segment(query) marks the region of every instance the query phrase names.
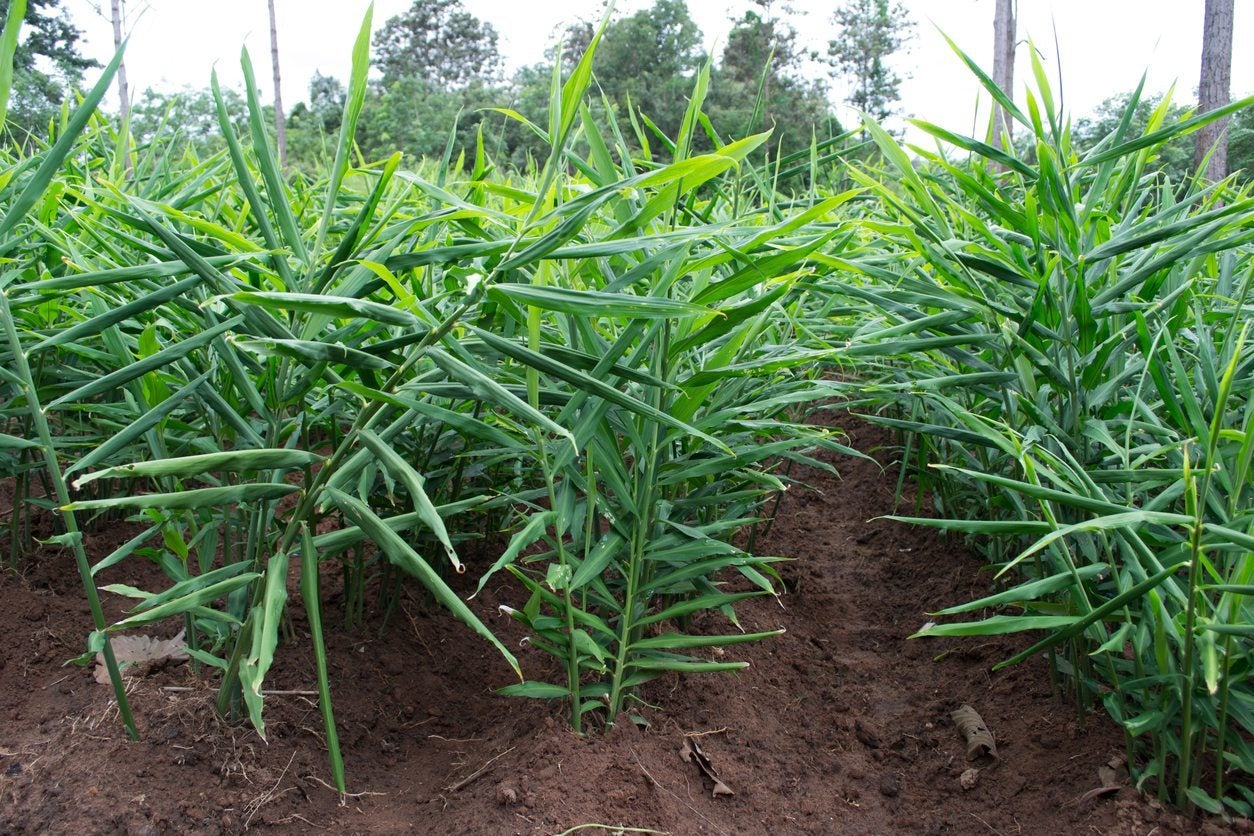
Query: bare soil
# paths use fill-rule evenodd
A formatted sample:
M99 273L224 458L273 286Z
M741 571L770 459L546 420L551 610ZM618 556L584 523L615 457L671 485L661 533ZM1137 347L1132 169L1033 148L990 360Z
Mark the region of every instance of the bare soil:
M1024 645L1023 639L908 640L934 610L987 593L991 580L958 540L875 518L894 511L894 472L868 461L834 459L842 478L806 469L793 474L816 489L790 491L757 551L792 558L781 570L788 594L748 601L737 609L745 629L788 631L759 645L727 647L725 656L751 662L741 674L661 679L645 689L647 729L623 723L612 732L580 739L565 727L560 706L497 696L514 677L496 653L412 589L384 631L379 612L360 630L329 630L333 696L352 794L342 800L330 785L306 630L295 598L297 642L283 647L267 684L268 742L213 715L211 687L182 664L132 679L131 697L143 740L126 739L108 688L93 681L91 670L62 663L81 652L91 622L70 554L45 548L29 558L23 574L0 573L0 833L235 833L250 829L275 832L530 834L621 831L697 834L996 834L1252 832L1248 824L1185 819L1126 788L1100 794L1099 770L1122 752L1122 734L1102 715L1078 723L1073 708L1055 698L1042 660L994 673L990 667ZM518 591L502 578L474 602L481 615L512 642L529 677L551 674L550 660L518 643L524 637L496 608L517 601ZM999 759L971 763L949 712L966 703L977 710L995 737ZM714 785L680 755L686 741L698 745L733 795L713 795ZM854 447L884 456L884 432L842 417ZM101 582L158 583L142 560L129 559ZM104 554L137 531L119 524L88 535L93 554ZM121 614L125 601L106 595L110 618ZM339 617L333 590L324 604L329 622ZM726 629L720 616L707 615L709 629Z

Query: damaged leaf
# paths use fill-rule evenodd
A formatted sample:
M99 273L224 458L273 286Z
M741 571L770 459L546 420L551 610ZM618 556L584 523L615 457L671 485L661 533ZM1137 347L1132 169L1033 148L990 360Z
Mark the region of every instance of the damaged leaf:
M1079 798L1077 803L1083 803L1095 798L1115 793L1128 784L1128 776L1125 757L1117 753L1106 764L1098 769L1100 786L1089 791Z
M966 741L966 757L969 762L988 756L999 760L993 736L976 710L968 705L962 705L951 713L951 718Z
M695 762L702 773L714 783L712 793L714 797L735 795L734 791L721 780L714 769L710 760L695 739L686 735L680 754L682 761L690 763Z
M183 661L189 658L184 638L186 631L181 631L171 639L165 640L143 635L125 635L112 637L111 643L114 654L120 668L127 669L132 673L144 666L148 668L156 667L167 661ZM94 678L99 684L110 684L110 679L102 652L97 652Z

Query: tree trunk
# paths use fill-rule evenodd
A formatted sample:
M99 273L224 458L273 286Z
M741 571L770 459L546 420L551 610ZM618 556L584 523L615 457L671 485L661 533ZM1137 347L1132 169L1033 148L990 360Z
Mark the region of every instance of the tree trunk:
M1229 103L1230 95L1234 10L1234 0L1206 0L1205 5L1199 94L1199 111L1208 112ZM1214 182L1224 178L1227 174L1228 116L1200 128L1196 136L1195 166L1200 170L1205 160L1206 168L1201 172L1204 179Z
M274 92L274 105L280 168L285 170L287 163L287 149L285 119L281 96L281 79L275 8L275 0L268 0Z
M1013 74L1016 45L1016 30L1015 11L1013 5L1014 0L996 0L994 23L994 49L992 78L999 88L1012 98L1014 94ZM1004 108L996 105L994 114L992 145L997 148L1006 150L1003 144L1003 133L1008 143L1012 136L1013 122Z
M125 124L129 121L129 94L125 61L119 64L116 77L118 89L121 122ZM121 47L123 28L123 0L111 0L111 14L115 52Z

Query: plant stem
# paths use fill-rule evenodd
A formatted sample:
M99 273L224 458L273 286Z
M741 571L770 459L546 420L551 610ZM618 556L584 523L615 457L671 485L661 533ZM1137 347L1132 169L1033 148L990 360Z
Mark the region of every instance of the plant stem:
M29 365L18 336L8 301L7 289L0 289L0 316L15 362L17 374L26 399L29 412L37 433L47 469L59 506L58 510L65 525L67 539L71 546L90 609L95 630L103 639L102 652L118 704L120 714L129 736L135 741L139 738L121 676L106 628L104 615L74 512L66 508L70 503L68 490L58 462L51 432L32 379Z

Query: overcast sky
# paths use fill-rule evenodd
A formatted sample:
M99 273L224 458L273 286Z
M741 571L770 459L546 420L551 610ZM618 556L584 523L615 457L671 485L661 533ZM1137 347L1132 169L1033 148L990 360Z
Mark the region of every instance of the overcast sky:
M1067 108L1075 117L1089 112L1108 96L1131 89L1148 69L1148 90L1162 92L1174 83L1177 102L1195 101L1204 0L1021 0L1018 38L1033 41L1053 79L1061 74ZM215 66L224 85L240 85L239 51L248 47L263 91L271 90L267 0L125 0L131 42L126 60L132 91L206 86ZM979 87L939 34L945 32L984 67L991 66L993 0L903 0L916 24L909 50L895 61L903 78L901 112L963 132L971 132ZM289 108L307 96L308 80L315 71L347 79L352 43L368 4L365 0L276 0L284 105ZM497 27L501 48L510 69L539 61L565 21L596 15L600 0L463 0L465 8ZM112 54L112 37L105 0L64 0L86 37L85 52L105 63ZM1254 0L1237 2L1232 91L1234 98L1254 92L1254 51L1247 48L1254 33ZM688 0L689 9L703 31L707 47L720 53L733 17L750 5L745 1ZM834 32L828 16L836 0L792 0L792 20L808 47L824 50ZM412 0L375 0L374 28L408 8ZM1015 99L1023 101L1023 85L1030 77L1026 43L1020 46ZM650 6L652 0L619 0L615 8L620 15ZM842 122L853 123L852 113L841 111ZM836 85L832 98L839 100L845 91Z

